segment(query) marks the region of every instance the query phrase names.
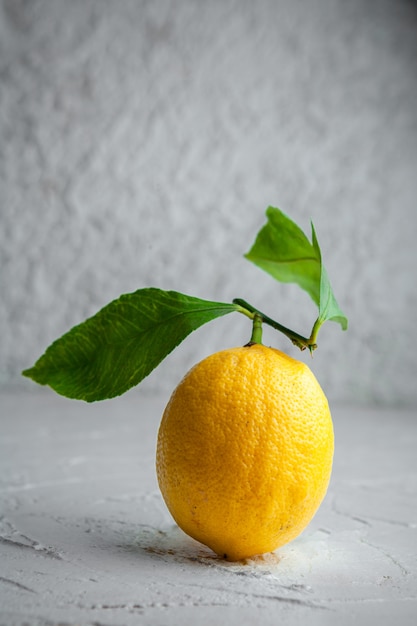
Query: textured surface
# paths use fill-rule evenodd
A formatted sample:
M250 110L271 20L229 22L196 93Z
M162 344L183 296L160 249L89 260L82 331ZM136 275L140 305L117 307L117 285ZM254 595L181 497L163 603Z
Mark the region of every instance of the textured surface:
M307 230L312 216L336 294L351 323L348 336L332 323L323 329L313 369L331 400L397 405L417 403L416 350L409 348L417 313L415 281L410 270L416 266L417 128L417 7L411 0L266 0L178 1L4 0L0 4L0 289L0 384L32 386L18 377L54 338L120 294L146 286L157 286L215 300L242 297L303 334L308 334L316 312L306 296L294 287L275 285L268 276L242 259L262 221L267 204L280 206ZM250 331L244 318L216 322L189 339L158 376L152 375L144 384L150 389L170 389L193 363L217 349L245 343ZM269 342L293 351L292 345L275 333Z
M135 392L103 404L76 403L49 393L0 396L2 431L0 448L0 626L118 626L143 625L162 626L226 624L232 626L272 625L350 625L414 626L417 609L417 565L415 553L417 526L417 484L415 416L409 411L334 409L336 446L334 469L329 491L313 522L298 539L261 560L232 564L215 557L212 552L180 533L166 510L156 485L154 454L158 424L166 397L138 398Z

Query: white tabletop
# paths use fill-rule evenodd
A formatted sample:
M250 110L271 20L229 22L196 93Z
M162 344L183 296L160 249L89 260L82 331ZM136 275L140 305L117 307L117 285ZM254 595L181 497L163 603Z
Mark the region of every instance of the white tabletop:
M417 417L412 410L333 408L336 442L334 469L328 495L313 521L300 537L275 553L244 563L227 563L182 533L174 524L159 494L154 467L155 445L159 420L167 397L148 397L135 390L116 400L92 404L63 399L46 389L32 395L7 393L0 397L0 624L10 626L99 625L103 626L156 625L275 625L371 624L403 626L417 623Z

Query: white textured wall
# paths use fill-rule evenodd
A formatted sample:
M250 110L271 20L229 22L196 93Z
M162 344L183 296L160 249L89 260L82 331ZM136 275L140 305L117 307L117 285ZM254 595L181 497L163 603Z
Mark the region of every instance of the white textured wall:
M312 366L332 402L411 404L417 403L416 295L417 155L417 5L409 0L186 0L171 1L3 0L0 5L0 171L1 253L0 350L1 384L36 388L19 376L20 369L30 365L53 339L120 294L151 285L221 301L240 296L305 335L314 321L315 308L298 288L279 284L243 259L263 221L268 203L282 208L307 230L312 217L336 294L351 323L347 334L332 322L324 325ZM194 362L209 352L249 340L250 322L236 314L199 329L143 383L143 389L168 391ZM265 340L309 362L309 356L296 351L287 339L268 329Z

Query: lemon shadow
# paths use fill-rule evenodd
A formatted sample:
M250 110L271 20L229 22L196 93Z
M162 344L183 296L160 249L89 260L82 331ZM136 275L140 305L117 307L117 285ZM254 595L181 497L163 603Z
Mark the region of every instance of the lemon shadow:
M176 524L163 529L157 529L153 527L142 527L136 537L135 544L138 550L148 555L162 559L166 562L179 563L191 563L213 568L214 567L237 571L254 568L258 569L269 568L280 563L282 557L274 552L238 561L230 561L215 553L209 548L188 536Z

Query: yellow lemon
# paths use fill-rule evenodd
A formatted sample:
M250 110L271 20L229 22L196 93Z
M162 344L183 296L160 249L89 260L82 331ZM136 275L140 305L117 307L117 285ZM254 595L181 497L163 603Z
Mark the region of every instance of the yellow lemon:
M258 344L216 352L193 367L175 389L164 412L159 431L157 449L157 475L161 491L168 508L178 525L189 535L229 560L238 560L272 551L295 538L309 523L326 493L331 473L334 445L332 421L326 397L309 367L277 350Z

